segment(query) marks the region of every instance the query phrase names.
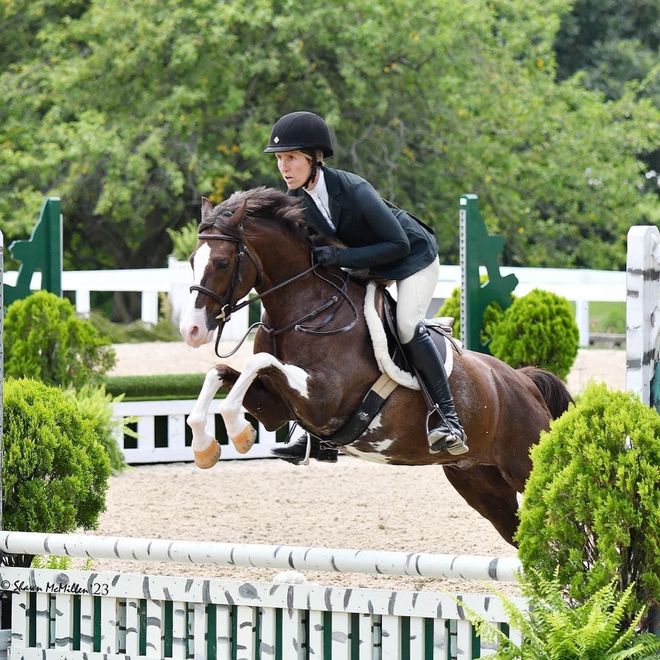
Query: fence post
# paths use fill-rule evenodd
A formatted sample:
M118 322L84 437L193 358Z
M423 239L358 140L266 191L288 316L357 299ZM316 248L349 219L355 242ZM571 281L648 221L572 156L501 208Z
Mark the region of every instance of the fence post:
M656 226L634 226L629 229L628 240L626 286L627 290L626 329L626 389L638 393L644 403L654 406L660 413L660 369L658 363L660 356L659 334L660 324L660 232Z
M460 312L461 320L461 339L466 348L480 352L489 353L488 346L481 341L481 333L484 311L491 302L498 302L503 310L511 304L511 293L518 284L518 278L512 274L502 277L497 261L498 255L503 250L503 240L500 236L488 235L486 228L478 208L478 196L473 194L467 194L460 197L459 219L460 225L461 300ZM482 286L480 280L479 265L485 265L488 275L488 281Z

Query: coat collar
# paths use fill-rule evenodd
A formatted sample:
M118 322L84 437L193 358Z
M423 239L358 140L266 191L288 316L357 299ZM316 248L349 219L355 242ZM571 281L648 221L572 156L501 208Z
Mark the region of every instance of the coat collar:
M334 169L323 166L324 179L328 193L329 203L329 209L333 223L338 232L342 219L341 188L338 176ZM309 195L305 195L302 189L288 190L286 194L302 198L309 213L308 216L314 229L319 233L332 236L332 234L328 224Z
M333 222L338 231L342 219L340 198L341 190L338 176L332 168L328 168L324 166L323 169L325 182L328 193L329 201L329 209Z

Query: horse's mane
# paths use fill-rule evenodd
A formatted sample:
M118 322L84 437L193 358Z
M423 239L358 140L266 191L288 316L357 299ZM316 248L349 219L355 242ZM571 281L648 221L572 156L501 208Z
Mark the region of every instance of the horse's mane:
M245 203L246 204L244 221L272 219L280 223L282 227L305 241L310 243L310 233L307 225L304 221L304 206L300 200L275 189L261 186L250 190L234 192L231 196L213 209L211 216L207 221L201 223L199 229L200 233L210 228L215 227L228 235L240 237L241 228L229 222L234 213Z

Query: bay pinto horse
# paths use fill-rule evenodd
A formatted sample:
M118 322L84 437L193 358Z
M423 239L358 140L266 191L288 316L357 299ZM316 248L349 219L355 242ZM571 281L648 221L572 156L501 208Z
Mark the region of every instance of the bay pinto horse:
M192 445L198 467L213 467L220 456L220 446L205 428L209 406L220 387L230 391L220 405L229 438L241 453L250 450L256 433L241 411L242 405L270 431L294 419L316 436L328 436L341 428L380 375L363 312L365 285L337 267L313 266L311 258L311 240L303 218L303 210L297 200L273 189L260 188L236 193L215 208L204 198L197 246L191 258L195 283L179 328L187 344L197 347L210 342L217 328L218 336L233 307L254 288L261 297L265 315L254 340L254 354L246 360L242 374L222 363L210 369L188 422L193 432ZM426 406L420 391L398 386L366 430L353 444L342 447L343 454L396 465L442 465L449 481L472 508L490 521L505 540L511 543L518 523L516 493L521 492L531 469L529 448L539 440L540 433L568 407L571 397L561 381L549 372L531 368L516 370L491 356L465 350L455 356L450 382L457 411L467 433L469 452L460 456L429 453L425 430Z

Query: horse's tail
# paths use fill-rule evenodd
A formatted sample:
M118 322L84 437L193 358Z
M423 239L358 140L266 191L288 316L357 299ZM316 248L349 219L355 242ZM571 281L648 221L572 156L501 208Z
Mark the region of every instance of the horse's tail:
M563 382L555 375L549 371L530 366L519 368L519 371L523 373L531 379L537 387L541 393L551 414L553 419L560 417L568 408L573 399Z

